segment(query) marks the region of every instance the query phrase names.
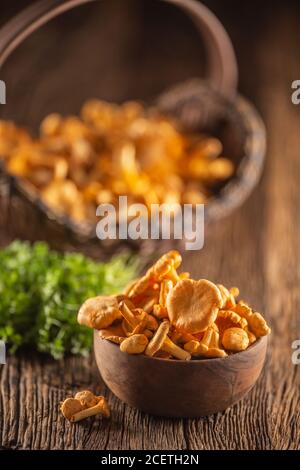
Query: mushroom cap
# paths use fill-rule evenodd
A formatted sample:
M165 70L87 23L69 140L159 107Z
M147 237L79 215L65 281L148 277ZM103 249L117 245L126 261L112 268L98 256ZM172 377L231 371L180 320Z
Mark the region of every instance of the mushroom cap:
M96 297L90 298L85 301L79 310L77 319L79 324L89 326L87 327L98 329L102 329L107 327L111 325L113 321L120 317L120 315L117 297L115 296L98 296Z
M147 318L146 328L151 331L156 331L159 325L157 319L153 316L149 314Z
M79 400L82 406L87 408L95 406L98 402L98 398L91 392L87 390L76 393L76 394L74 398L77 400Z
M252 310L248 304L243 301L239 301L231 310L235 312L248 321L250 317L252 314Z
M83 410L83 407L81 403L78 399L72 398L68 398L64 400L64 401L61 405L60 409L63 415L66 419L71 420L74 415L75 414Z
M167 321L163 321L158 328L149 343L146 349L145 354L148 356L152 356L158 352L162 347L167 336L170 328L170 323Z
M164 256L168 259L172 261L175 269L176 269L180 266L182 262L182 258L180 253L176 250L171 250Z
M133 298L144 293L145 291L149 290L149 287L156 281L162 280L165 275L169 272L172 267L177 269L181 263L182 259L180 254L177 250L173 250L163 255L156 261L154 265L149 268L144 276L143 276L134 283L128 294L130 298Z
M260 337L265 336L270 334L271 330L268 325L266 321L260 313L254 311L252 315L251 315L248 323L251 330L257 337Z
M218 287L211 282L203 279L197 281L189 279L185 279L178 282L169 294L167 298L167 307L171 323L178 328L191 333L198 333L203 331L215 321L219 309L222 304L222 298Z
M145 349L148 344L148 338L143 334L134 334L123 341L120 346L120 350L129 354L139 354L143 353Z
M233 327L226 330L223 335L222 340L223 347L228 350L237 352L240 351L244 351L249 345L249 340L247 332L241 328L239 328Z
M245 302L241 301L232 309L248 321L249 328L256 337L266 336L266 335L270 334L271 330L263 316L260 313L253 311Z
M119 344L124 340L126 336L121 323L117 323L116 325L112 325L108 328L99 330L99 334L100 338L108 340L114 343Z
M247 325L247 320L236 313L230 310L219 310L218 315L216 320L216 324L221 334L226 330L233 327L242 328L242 329L246 327Z
M175 250L171 250L159 258L155 264L148 270L147 274L151 276L154 276L155 279L159 279L166 275L172 266L176 270L180 265L182 261L182 258L179 252Z
M228 354L223 350L219 348L211 348L207 350L204 355L208 358L223 358L228 356Z

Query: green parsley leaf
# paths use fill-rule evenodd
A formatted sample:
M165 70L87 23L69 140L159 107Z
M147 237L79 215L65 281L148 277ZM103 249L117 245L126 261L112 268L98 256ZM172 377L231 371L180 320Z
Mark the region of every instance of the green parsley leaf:
M36 243L32 246L26 242L16 241L0 252L0 336L9 346L9 350L13 353L23 346L27 345L35 347L39 351L48 353L56 359L60 359L66 354L82 355L86 356L90 353L92 342L92 334L90 329L77 325L77 313L80 306L87 298L97 295L117 293L136 275L138 266L136 260L131 257L122 255L116 256L106 263L98 263L80 254L74 253L61 254L50 250L47 244L43 242Z

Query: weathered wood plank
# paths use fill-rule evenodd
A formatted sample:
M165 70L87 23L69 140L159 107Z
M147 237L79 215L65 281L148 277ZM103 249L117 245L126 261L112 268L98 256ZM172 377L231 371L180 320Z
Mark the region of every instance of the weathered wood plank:
M221 223L211 227L207 233L205 249L200 254L186 253L183 269L190 270L193 274L240 287L242 296L268 315L273 329L266 368L256 387L242 402L223 413L197 420L166 420L145 415L123 404L110 393L99 378L93 359L87 360L71 358L58 363L35 354L9 358L7 366L1 366L0 387L0 448L52 449L271 449L300 448L300 376L299 369L291 364L291 341L300 338L300 323L299 310L300 302L299 279L300 247L298 242L300 231L300 194L299 190L300 158L299 111L290 103L290 82L299 77L300 54L297 47L298 25L290 4L274 3L274 15L268 15L268 5L265 10L260 3L260 18L255 26L260 47L255 46L249 39L248 13L254 18L255 1L236 22L234 12L214 1L215 10L223 11L225 22L232 27L232 33L238 45L244 87L256 101L262 112L268 128L269 140L268 160L263 180L256 191L242 208ZM73 426L64 420L58 410L60 400L82 388L89 388L107 397L112 407L112 420L95 419ZM153 58L144 64L149 73L160 63ZM107 78L106 86L118 93L118 83ZM186 70L196 71L190 54L187 58ZM123 89L135 78L131 75L124 78ZM124 65L122 57L115 64L116 70L121 70ZM112 60L107 54L103 60L113 68ZM2 244L8 237L4 231L0 237ZM144 75L143 84L152 89ZM39 86L45 89L44 75ZM130 19L135 25L138 20L134 16ZM33 69L35 58L30 56ZM240 2L230 1L232 7ZM94 33L97 24L92 21ZM77 37L74 31L72 40Z

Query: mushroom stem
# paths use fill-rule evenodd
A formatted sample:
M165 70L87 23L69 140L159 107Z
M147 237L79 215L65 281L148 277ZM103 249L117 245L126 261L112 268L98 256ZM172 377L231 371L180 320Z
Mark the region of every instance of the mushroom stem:
M139 323L139 321L127 305L126 302L127 301L122 301L120 305L120 310L122 315L127 322L133 329L137 327Z
M161 350L170 354L174 357L179 359L186 360L191 359L191 354L185 351L173 343L168 336L167 337L170 327L170 323L167 321L163 321L160 325L155 334L148 345L146 349L145 354L151 357L155 355L159 350Z
M179 274L178 276L177 272L173 266L172 266L166 275L167 279L173 281L171 282L175 285L180 279Z
M152 298L148 299L147 300L141 307L145 312L150 313L152 312L154 306L157 302L158 299L157 296L153 296Z
M110 411L107 403L105 398L103 397L96 397L98 398L98 402L96 405L78 412L73 415L70 420L72 422L77 422L84 419L98 414L102 414L104 417L108 418L110 415Z
M209 327L203 339L200 344L199 351L200 353L200 348L201 346L208 349L203 353L207 357L217 357L221 358L227 356L227 353L219 347L219 333L213 327Z
M172 280L164 280L161 284L159 299L159 303L162 307L166 307L166 301L168 293L172 290L173 286L173 284Z
M134 284L129 295L131 299L145 292L151 283L162 280L173 268L174 271L178 268L181 263L181 255L176 251L174 250L169 252L164 255L150 268L148 270L145 275Z
M139 316L139 322L132 332L132 335L142 333L146 328L148 319L148 315L144 310Z
M208 349L208 347L200 342L199 341L191 340L184 345L184 349L190 353L191 353L192 356L197 357L203 356L207 353Z
M159 304L155 304L153 308L153 312L152 313L159 319L168 319L168 313L166 308Z
M190 360L192 355L188 352L184 350L175 344L167 337L165 340L161 349L165 352L169 353L170 354L174 357L181 360Z

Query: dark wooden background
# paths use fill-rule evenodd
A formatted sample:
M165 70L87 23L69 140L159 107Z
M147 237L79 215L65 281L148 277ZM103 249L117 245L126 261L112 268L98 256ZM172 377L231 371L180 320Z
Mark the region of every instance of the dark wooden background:
M212 0L206 2L224 23L235 45L240 68L240 91L253 101L262 114L268 130L268 155L263 179L245 205L224 221L213 226L207 231L205 248L199 253L185 253L183 267L195 276L204 277L240 287L242 295L268 316L273 328L265 370L254 390L240 403L223 413L197 420L168 420L145 415L121 403L105 387L98 376L93 359L87 360L71 358L59 363L38 355L10 357L6 366L1 366L0 389L0 448L50 449L300 449L300 443L300 366L293 366L291 342L300 337L300 243L300 190L300 110L291 104L291 81L300 78L299 2L269 0L248 2ZM116 100L131 98L150 99L170 84L203 73L202 48L196 33L180 13L167 10L153 1L133 2L121 0L103 2L82 9L52 23L30 39L9 61L1 74L8 87L8 105L0 110L4 115L31 126L35 126L46 111L76 111L85 97L96 96ZM65 396L87 388L106 395L112 408L112 418L108 422L97 419L73 426L64 420L58 410L59 403ZM28 2L1 0L0 20L2 24ZM17 235L2 223L0 239L2 246Z

